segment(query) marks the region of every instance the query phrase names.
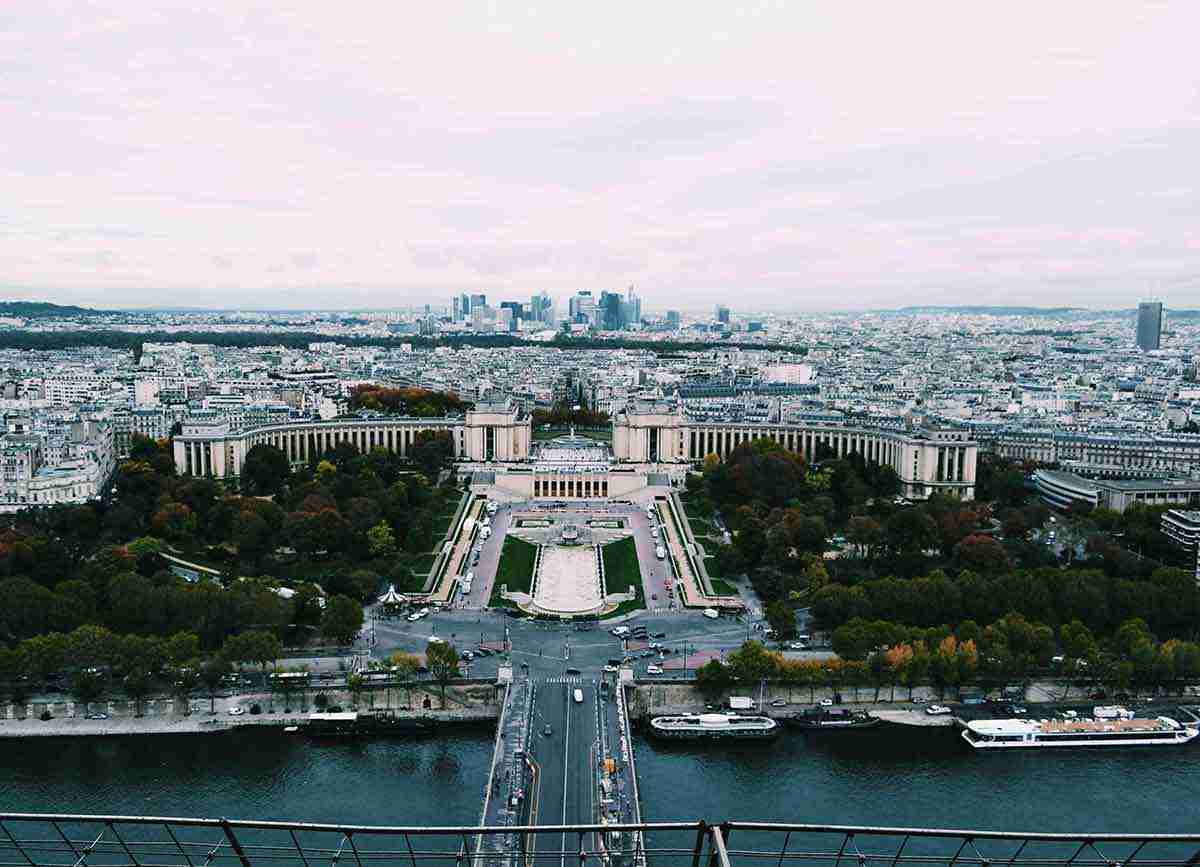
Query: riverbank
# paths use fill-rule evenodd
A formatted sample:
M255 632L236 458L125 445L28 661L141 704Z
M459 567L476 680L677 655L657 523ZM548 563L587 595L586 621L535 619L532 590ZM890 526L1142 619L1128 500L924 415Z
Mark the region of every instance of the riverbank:
M154 699L143 703L143 714L138 716L129 702L93 703L86 708L69 702L41 702L23 706L0 706L0 738L174 734L212 734L245 727L282 727L305 724L314 706L294 701L295 707L279 709L280 699L264 694L247 694L214 701L212 713L208 701L186 702ZM458 690L447 709L421 708L388 709L381 701L376 707L361 705L356 708L362 713L380 712L402 720L431 720L437 723L494 723L500 713L500 704L490 700L490 690ZM332 694L333 699L349 709L356 709L347 695ZM248 712L255 704L264 709L262 713L255 714ZM242 713L235 715L228 713L231 708L240 708ZM103 714L103 719L88 719L89 711L92 715ZM50 719L42 720L43 711L50 714Z

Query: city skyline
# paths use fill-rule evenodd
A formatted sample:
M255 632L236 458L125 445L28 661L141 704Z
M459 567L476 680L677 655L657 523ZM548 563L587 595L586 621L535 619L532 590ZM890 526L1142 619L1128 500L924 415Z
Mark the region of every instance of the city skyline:
M1196 64L1186 62L1200 12L1182 3L1052 7L1012 7L987 13L953 6L873 10L869 28L853 10L763 5L734 16L720 4L642 9L617 4L597 15L562 7L378 9L351 18L331 9L129 9L101 4L33 15L6 13L3 41L10 59L0 96L14 122L4 143L7 213L0 227L0 295L112 307L160 306L171 296L207 307L311 307L384 308L440 299L468 287L512 297L543 286L638 287L648 307L710 307L735 295L745 309L831 310L961 303L1124 307L1153 293L1169 307L1189 306L1200 265L1190 158L1200 127Z

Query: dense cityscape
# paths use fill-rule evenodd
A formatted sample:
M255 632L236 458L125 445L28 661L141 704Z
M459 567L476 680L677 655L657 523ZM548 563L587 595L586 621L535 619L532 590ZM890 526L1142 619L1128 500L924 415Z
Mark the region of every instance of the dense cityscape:
M0 11L0 188L0 867L1066 867L1197 867L1200 733L1200 258L1193 159L1200 139L1199 6L1159 0L1106 4L605 3L125 4L69 1Z

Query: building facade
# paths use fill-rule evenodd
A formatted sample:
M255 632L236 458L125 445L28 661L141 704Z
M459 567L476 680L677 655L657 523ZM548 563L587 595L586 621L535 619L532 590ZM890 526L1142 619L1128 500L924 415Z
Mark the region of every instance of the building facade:
M966 500L973 499L978 445L961 430L880 428L837 422L737 422L691 419L680 406L664 401L636 401L617 414L613 421L613 448L616 461L631 463L697 463L712 453L723 459L739 445L758 439L769 439L811 461L824 452L839 458L856 452L869 462L892 466L901 480L905 497L925 498L938 491Z
M511 401L479 404L464 417L437 418L388 416L343 417L326 421L303 420L235 429L224 414L199 412L187 417L173 443L177 472L195 476L238 477L246 456L255 445L264 444L280 449L293 464L306 463L345 441L365 453L379 447L403 456L409 453L420 431L448 431L452 437L455 459L479 462L528 460L532 433L529 417Z

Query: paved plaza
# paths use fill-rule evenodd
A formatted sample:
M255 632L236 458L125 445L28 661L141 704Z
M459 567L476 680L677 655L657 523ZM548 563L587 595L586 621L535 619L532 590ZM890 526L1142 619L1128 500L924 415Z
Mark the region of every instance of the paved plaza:
M582 613L596 611L603 603L597 570L595 550L590 546L568 546L546 545L542 547L534 599L536 605L542 610L563 613Z

